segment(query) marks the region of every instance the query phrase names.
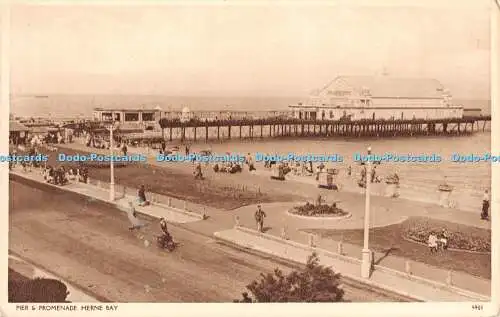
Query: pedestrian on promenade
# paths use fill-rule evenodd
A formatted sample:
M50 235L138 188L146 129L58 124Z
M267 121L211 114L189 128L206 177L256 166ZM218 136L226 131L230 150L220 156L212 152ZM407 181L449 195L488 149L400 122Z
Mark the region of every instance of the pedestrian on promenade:
M446 229L443 228L439 236L439 240L440 246L442 250L447 250L448 246L448 234L446 230Z
M122 150L121 148L123 155L123 156L127 156L127 153L128 149L125 143L123 143Z
M161 154L165 154L166 148L166 142L163 140L161 143L161 152L162 150Z
M376 166L372 166L374 167L371 170L371 178L370 182L373 183L376 181Z
M194 174L194 178L197 179L203 179L203 177L201 163L198 162L195 168Z
M145 206L149 205L149 203L146 198L145 191L145 186L143 185L141 185L138 191L138 200L139 206Z
M347 169L347 175L350 176L352 175L352 168L350 164Z
M129 228L130 231L136 230L140 229L143 225L137 217L137 214L134 206L132 201L129 201L128 204L127 215L131 225Z
M256 170L254 166L253 160L250 154L251 153L248 153L246 158L246 162L249 168L249 170L250 172L254 170Z
M489 194L488 190L485 190L483 197L482 210L481 215L481 219L486 220L488 220L489 216L488 214L490 203Z
M438 249L438 239L436 234L434 233L436 232L432 232L429 234L428 241L428 246L430 250L431 253L436 253Z
M256 206L258 207L257 211L255 213L255 218L257 225L257 229L259 232L263 232L263 229L264 219L266 216L265 212L261 209L261 205Z

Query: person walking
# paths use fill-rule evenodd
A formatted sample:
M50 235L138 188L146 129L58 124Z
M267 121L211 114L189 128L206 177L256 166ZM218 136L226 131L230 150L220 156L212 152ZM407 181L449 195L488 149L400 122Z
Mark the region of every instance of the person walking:
M121 149L123 154L123 156L127 156L128 149L126 144L124 141Z
M255 213L255 218L257 226L257 230L260 232L263 232L263 229L264 219L266 216L265 212L262 210L261 205L258 205L257 208L258 208L256 212Z
M139 187L138 194L138 200L139 206L145 206L149 205L149 200L148 202L145 193L145 187L146 186L142 185Z
M143 226L144 226L137 217L136 211L132 201L129 201L128 204L128 208L126 211L128 218L131 224L131 225L129 228L130 231L138 230L139 229Z
M161 143L161 150L162 150L161 154L165 154L166 148L166 142L163 140Z
M481 215L481 219L486 220L490 219L489 218L488 212L489 210L490 202L489 195L489 191L487 190L485 190L483 197L482 210Z
M201 163L198 162L195 168L194 174L194 178L197 179L203 179L203 177Z

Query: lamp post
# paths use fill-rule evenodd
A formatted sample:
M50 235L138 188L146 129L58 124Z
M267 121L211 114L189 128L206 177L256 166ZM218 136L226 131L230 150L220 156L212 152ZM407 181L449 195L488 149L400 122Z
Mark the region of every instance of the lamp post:
M366 181L365 192L365 205L364 228L364 242L362 251L362 255L361 274L362 278L369 278L370 276L372 265L371 252L369 249L369 234L370 212L370 198L371 176L371 147L368 147L367 151L368 153L368 159L365 164L366 164L366 173L365 177Z
M107 128L110 132L110 157L110 186L109 199L111 202L115 201L115 192L114 173L114 162L113 158L114 154L114 145L113 132L117 125L115 125L116 121L112 121L112 122Z

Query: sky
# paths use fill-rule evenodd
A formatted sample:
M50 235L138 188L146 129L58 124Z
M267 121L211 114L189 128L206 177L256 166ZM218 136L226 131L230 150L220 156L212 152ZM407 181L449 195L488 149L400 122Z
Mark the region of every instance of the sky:
M389 75L399 77L427 77L439 79L456 98L490 99L490 13L486 6L450 6L444 7L297 5L184 5L152 6L16 5L11 10L11 41L10 45L11 89L13 94L151 94L179 96L304 96L340 75L376 75L386 71Z

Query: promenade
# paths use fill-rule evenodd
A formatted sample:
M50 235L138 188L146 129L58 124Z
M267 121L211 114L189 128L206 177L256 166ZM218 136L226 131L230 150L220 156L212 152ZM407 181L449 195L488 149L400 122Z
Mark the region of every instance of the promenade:
M207 179L225 183L234 186L240 184L252 188L258 187L270 193L285 192L296 194L302 194L306 197L316 196L318 192L317 183L314 176L303 176L287 174L284 182L269 180L273 174L271 170L264 168L263 163L257 163L257 171L249 172L245 169L242 174L235 174L213 173L211 166L203 167L203 172ZM438 185L432 186L423 186L418 176L402 180L399 190L400 196L396 199L389 199L393 201L410 201L417 206L432 206L439 207L440 194L437 189ZM455 188L450 197L451 208L445 208L453 212L467 212L475 215L479 214L482 201L483 191L459 188ZM339 174L335 176L335 183L340 186L339 193L321 189L322 195L332 197L353 194L349 197L364 194L364 189L358 186L357 181L360 177L360 171L359 166L353 166L352 175L347 177L345 170L341 170ZM127 151L131 154L141 154L147 156L147 164L153 166L191 173L193 168L193 163L165 163L156 161L157 151L147 147L135 147L129 146ZM109 155L109 150L90 148L80 143L74 143L57 145L62 149L67 148L73 150ZM386 183L373 183L371 191L373 197L386 198ZM389 175L392 171L385 166L377 166L379 176ZM120 150L116 149L114 153L119 154Z
M341 201L341 207L351 212L351 217L340 220L314 220L306 221L289 215L286 211L298 202L262 204L268 216L265 225L269 231L264 235L247 228L254 227L253 214L256 206L246 206L230 212L193 204L189 204L188 211L182 201L171 200L171 207L163 203L155 203L147 207L136 207L138 212L154 218L162 217L187 229L210 236L214 235L220 240L298 262L304 262L308 254L313 251L308 245L309 236L300 230L310 228L360 228L362 223L362 202L359 198ZM447 282L449 271L415 262L411 262L411 274L406 274L405 269L407 264L406 259L376 253L374 261L378 264L370 280L374 285L392 290L404 295L412 295L417 299L426 301L475 300L486 300L490 293L491 281L474 277L465 273L453 272L451 285ZM362 250L357 246L344 242L342 258L330 256L338 252L338 242L330 239L320 239L316 237L314 250L320 254L321 260L324 264L333 265L335 270L349 277L360 279L359 258ZM416 213L422 214L422 209L404 200L397 202L381 197L374 197L373 201L372 226L384 226L390 223L397 223ZM428 216L454 221L483 228L490 225L476 220L473 214L465 212L458 215L448 209L429 205L425 211ZM104 182L100 187L89 184L73 183L58 188L99 200L109 202L109 193ZM15 168L10 174L39 183L43 182L41 174L36 171L24 172L19 168ZM118 199L115 203L118 207L134 198L133 194L127 194L123 198L117 193ZM167 196L157 195L156 200L161 201L169 200ZM288 240L280 237L285 226ZM237 215L239 227L235 229ZM321 253L329 255L321 257Z

